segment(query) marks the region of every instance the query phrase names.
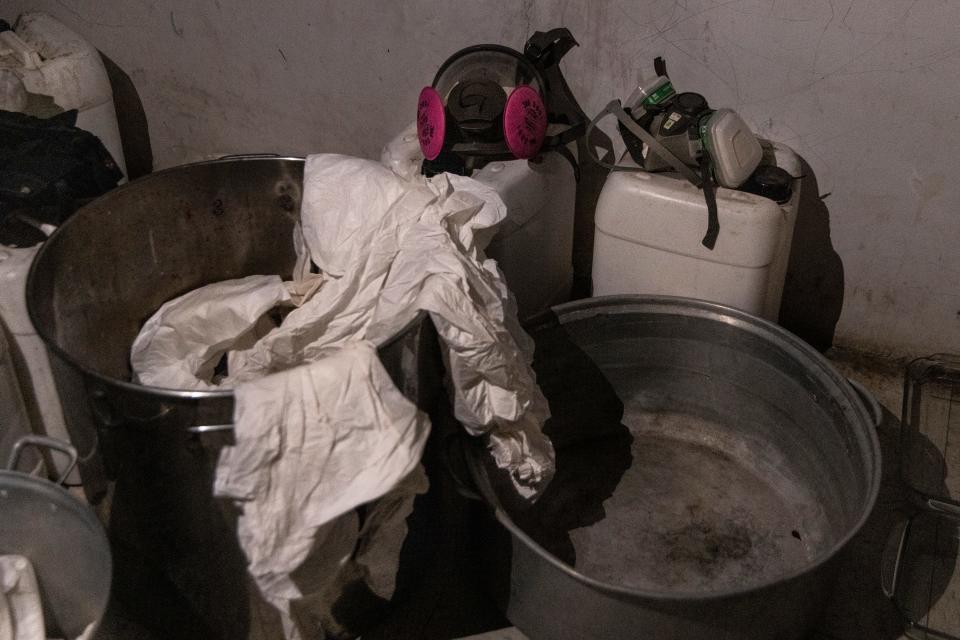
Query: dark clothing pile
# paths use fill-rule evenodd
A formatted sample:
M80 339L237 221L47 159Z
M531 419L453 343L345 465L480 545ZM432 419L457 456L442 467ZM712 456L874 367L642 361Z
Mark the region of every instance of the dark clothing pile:
M76 127L77 110L67 111L50 118L42 119L20 113L0 110L0 244L15 246L31 246L45 239L44 225L58 226L79 207L113 188L124 175L100 140L92 134Z

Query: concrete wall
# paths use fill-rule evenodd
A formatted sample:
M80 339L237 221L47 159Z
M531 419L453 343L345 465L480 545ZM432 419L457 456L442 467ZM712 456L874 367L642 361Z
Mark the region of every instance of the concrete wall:
M582 44L567 57L566 74L588 112L596 112L612 97L625 97L655 55L664 55L676 85L704 93L712 105L735 107L760 134L792 145L812 167L829 219L828 238L842 262L843 311L837 331L837 341L897 355L960 349L960 192L954 187L960 134L960 3L947 0L534 0L523 2L408 0L402 2L329 0L212 0L198 3L181 0L5 0L0 10L9 18L26 9L45 9L80 31L129 73L143 98L158 168L221 153L264 151L296 153L331 151L376 157L381 145L412 118L416 93L446 56L461 46L490 40L518 47L533 30L567 25Z

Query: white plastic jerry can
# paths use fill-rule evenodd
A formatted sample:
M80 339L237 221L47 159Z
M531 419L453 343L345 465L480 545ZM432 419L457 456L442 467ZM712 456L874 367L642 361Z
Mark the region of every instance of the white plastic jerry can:
M772 143L774 164L793 176L792 195L784 204L750 193L718 187L716 193L720 231L714 250L700 244L707 226L708 215L703 192L684 179L657 173L621 171L611 173L599 196L595 219L596 232L593 265L593 295L650 294L681 296L719 302L777 322L800 194L800 162L796 154L783 144Z
M23 13L17 21L13 31L0 32L0 109L22 112L39 117L48 117L58 112L74 109L78 110L76 126L97 136L108 150L119 168L126 175L125 163L110 82L98 51L95 47L50 15L41 12ZM53 112L49 104L35 99L42 96L53 100Z
M44 13L23 13L17 20L14 31L0 32L0 109L22 112L37 117L49 117L70 109L78 109L77 127L97 135L125 175L126 170L111 86L101 58L96 48L56 19ZM0 322L9 331L11 355L16 354L14 369L18 376L33 429L69 442L62 407L46 349L28 317L25 296L26 280L30 265L40 246L18 247L0 245ZM70 477L71 483L80 480L75 470ZM58 456L54 461L62 472L63 462ZM40 229L46 233L53 232L53 227Z
M572 258L576 185L573 169L569 161L556 153L546 152L538 162L523 160L495 161L474 172L471 177L495 189L507 207L507 214L484 253L496 261L517 301L519 319L524 320L556 304L568 300L573 280ZM414 124L406 129L384 148L381 160L401 176L419 175L423 158Z
M17 374L24 400L34 413L27 412L33 429L66 442L70 440L57 387L54 380L49 357L45 346L29 318L26 303L26 281L31 263L41 245L22 248L0 246L0 330L8 331L12 371ZM59 471L63 472L65 461L58 455L54 460ZM75 483L80 479L75 469L68 480ZM19 354L19 358L12 356L14 350ZM5 429L4 425L0 423L0 433Z

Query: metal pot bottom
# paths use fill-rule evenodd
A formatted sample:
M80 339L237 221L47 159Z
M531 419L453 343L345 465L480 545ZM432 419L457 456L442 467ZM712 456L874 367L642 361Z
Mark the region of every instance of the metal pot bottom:
M827 522L811 491L796 479L785 477L761 451L746 460L736 454L756 446L718 422L681 413L652 413L626 407L622 423L629 428L631 465L625 470L610 498L604 501L598 521L560 534L569 535L574 557L568 559L578 572L604 582L645 590L680 593L723 591L789 574L809 563L832 539ZM557 492L576 492L578 487L561 481ZM570 498L556 496L561 503ZM556 542L544 545L556 548Z

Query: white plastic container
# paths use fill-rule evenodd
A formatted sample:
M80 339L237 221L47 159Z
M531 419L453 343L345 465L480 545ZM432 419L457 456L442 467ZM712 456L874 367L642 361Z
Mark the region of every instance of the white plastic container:
M593 295L640 293L681 296L722 303L777 322L799 199L800 179L794 179L792 197L782 205L764 197L720 187L716 193L720 231L714 251L700 244L707 226L708 215L703 192L685 180L666 175L637 172L612 172L603 188L597 206L595 221L596 229L593 268ZM800 176L799 159L793 151L784 145L773 143L775 164L793 176Z
M24 404L18 376L13 358L13 354L8 344L5 326L0 318L0 464L5 465L13 448L15 443L19 438L32 432L31 423Z
M49 14L36 12L22 14L16 22L14 30L0 33L0 108L19 111L38 117L48 117L65 110L78 109L77 127L90 132L100 139L124 174L126 170L110 82L98 50ZM12 336L11 353L15 353L14 363L32 422L32 428L64 441L69 441L59 396L53 379L48 355L27 314L25 296L26 277L32 260L40 246L21 248L0 245L0 317ZM69 481L77 482L80 478L74 470Z
M474 172L472 178L494 187L507 206L507 216L486 250L486 255L496 260L517 300L519 318L523 320L568 299L573 279L572 255L576 185L572 165L557 153L548 152L539 163L520 160L493 162ZM418 174L423 157L417 138L415 124L406 129L384 148L382 160L400 174L406 176Z
M30 94L49 97L60 110L78 109L77 127L96 135L103 143L125 176L126 170L110 82L98 51L81 37L53 17L41 12L21 14L14 27L14 31L0 32L0 108L19 111L40 117L52 115L48 107L41 102L30 100Z
M33 259L41 245L27 248L16 248L0 245L0 322L5 325L12 338L8 361L19 380L19 386L27 405L34 410L31 423L32 429L61 440L70 442L57 388L53 379L50 362L44 343L37 333L27 313L25 292L27 274ZM74 471L68 479L72 482L79 482L79 475ZM55 461L59 468L63 462L58 455ZM35 424L38 417L41 424Z

